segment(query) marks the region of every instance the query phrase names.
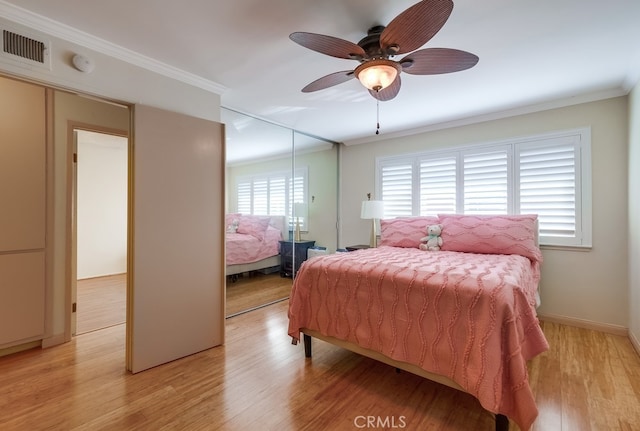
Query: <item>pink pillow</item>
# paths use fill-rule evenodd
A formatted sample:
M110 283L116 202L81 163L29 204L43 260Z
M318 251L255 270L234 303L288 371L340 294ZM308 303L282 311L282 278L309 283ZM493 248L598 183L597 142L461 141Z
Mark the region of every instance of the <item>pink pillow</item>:
M542 262L542 256L536 241L537 235L537 215L452 215L439 215L440 222L443 226L441 235L443 244L440 250L490 254L517 254L528 258L533 261Z
M421 242L421 239L427 236L427 225L438 224L438 218L431 216L419 216L415 217L402 217L391 219L380 219L381 229L381 239L379 245L383 245L408 248L418 248Z
M268 216L242 215L239 219L237 233L252 235L261 241L264 239L265 233L269 225L270 217Z

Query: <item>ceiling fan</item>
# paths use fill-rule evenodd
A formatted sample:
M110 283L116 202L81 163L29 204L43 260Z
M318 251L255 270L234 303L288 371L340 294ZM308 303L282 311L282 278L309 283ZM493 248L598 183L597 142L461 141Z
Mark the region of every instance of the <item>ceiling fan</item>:
M291 40L307 48L333 57L356 60L361 63L353 70L339 71L317 79L303 88L302 92L313 92L337 85L356 77L368 89L370 94L379 101L388 101L397 96L401 86L400 72L416 75L429 75L449 73L468 69L476 65L479 60L477 56L468 52L449 48L428 48L415 51L429 41L443 26L451 14L453 7L453 0L422 0L401 13L385 27L380 25L370 28L367 35L356 44L346 40L326 35L304 32L295 32L290 35ZM412 53L396 61L391 58L397 55Z

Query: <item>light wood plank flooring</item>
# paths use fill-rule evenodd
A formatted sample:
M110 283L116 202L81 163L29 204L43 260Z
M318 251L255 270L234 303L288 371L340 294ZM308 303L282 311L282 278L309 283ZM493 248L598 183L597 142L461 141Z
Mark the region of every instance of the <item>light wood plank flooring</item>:
M82 334L126 322L126 273L108 276L77 280L77 327L76 334ZM292 282L291 278L283 278L278 274L268 274L253 273L249 275L241 276L235 282L227 281L227 291L226 304L227 316L233 316L246 311L287 298L290 293Z
M85 279L77 281L77 295L76 299L77 307L77 315L76 334L81 334L115 325L121 324L126 321L126 274L117 274L114 275Z
M292 346L287 335L287 300L226 320L226 345L133 375L124 371L124 324L78 336L70 343L44 350L36 349L0 358L0 429L5 430L302 430L357 430L359 416L387 418L387 429L395 429L418 430L493 430L493 419L473 397L407 373L398 373L392 368L314 339L314 358L305 360L302 345ZM530 362L530 379L541 413L532 429L539 431L640 430L640 360L627 338L550 323L542 323L552 348Z
M265 275L258 272L252 272L251 275L246 275L238 277L236 281L231 281L227 277L226 300L226 312L227 316L233 316L237 314L248 310L252 310L263 305L272 303L289 297L292 286L292 278L282 278L278 273Z

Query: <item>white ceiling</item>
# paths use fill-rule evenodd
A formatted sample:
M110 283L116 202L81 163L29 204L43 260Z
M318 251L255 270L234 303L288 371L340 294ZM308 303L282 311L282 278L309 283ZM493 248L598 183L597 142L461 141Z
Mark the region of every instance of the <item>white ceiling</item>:
M223 106L324 138L349 143L375 139L376 102L356 80L314 93L303 94L300 89L310 82L329 73L356 68L356 61L333 58L304 48L289 40L288 35L296 30L325 34L357 42L372 25L385 24L417 0L187 0L183 1L139 0L88 1L84 0L4 0L19 7L180 69L227 88L221 95ZM484 118L624 94L636 83L640 74L640 0L455 0L453 13L442 29L425 47L456 48L476 54L481 59L474 68L453 74L429 76L402 75L402 89L394 100L380 103L381 137L393 136L413 129L420 130Z

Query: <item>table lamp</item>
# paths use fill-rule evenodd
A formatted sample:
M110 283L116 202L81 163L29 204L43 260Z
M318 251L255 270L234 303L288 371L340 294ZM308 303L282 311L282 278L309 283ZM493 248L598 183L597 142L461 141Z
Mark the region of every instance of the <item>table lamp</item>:
M308 207L306 203L298 202L294 204L294 214L296 218L295 234L294 239L295 242L301 242L300 225L300 216L305 220L308 216Z
M384 215L384 205L383 201L370 200L362 201L361 215L361 219L372 219L372 225L370 241L370 247L376 247L377 231L377 227L376 220L381 219Z

